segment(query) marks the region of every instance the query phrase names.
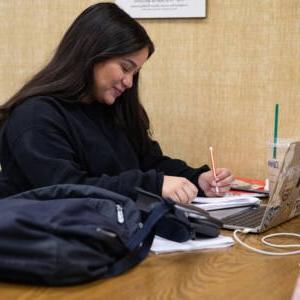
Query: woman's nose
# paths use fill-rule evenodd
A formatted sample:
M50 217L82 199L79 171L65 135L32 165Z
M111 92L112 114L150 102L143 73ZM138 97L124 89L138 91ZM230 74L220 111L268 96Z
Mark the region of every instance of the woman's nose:
M131 74L126 74L125 77L124 77L122 82L125 87L127 88L131 88L133 83L133 75Z

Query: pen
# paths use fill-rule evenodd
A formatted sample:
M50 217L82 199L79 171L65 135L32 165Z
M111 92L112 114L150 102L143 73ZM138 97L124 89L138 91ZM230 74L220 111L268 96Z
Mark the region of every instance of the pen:
M216 171L214 162L213 153L213 147L211 146L209 147L211 160L212 165L213 173L215 180L216 182L217 180ZM217 185L216 187L216 191L217 195L219 193L219 189Z

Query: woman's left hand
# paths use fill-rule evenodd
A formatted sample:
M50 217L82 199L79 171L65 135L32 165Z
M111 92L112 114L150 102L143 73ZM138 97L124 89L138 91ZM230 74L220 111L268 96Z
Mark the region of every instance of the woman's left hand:
M226 192L230 189L231 183L233 182L234 178L234 177L231 173L231 171L225 168L217 168L216 171L216 180L215 178L212 170L203 173L199 175L198 180L198 184L199 186L203 191L207 197L224 196ZM218 187L218 191L217 193L216 187Z

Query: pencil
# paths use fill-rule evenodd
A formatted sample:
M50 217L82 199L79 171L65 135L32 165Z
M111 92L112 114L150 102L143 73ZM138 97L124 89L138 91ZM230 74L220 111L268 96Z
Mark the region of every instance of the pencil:
M277 145L278 129L278 120L279 108L279 104L276 104L275 107L274 124L274 132L273 149L273 159L276 159L277 153L276 154L277 150Z
M211 145L209 148L211 160L212 167L213 173L215 180L216 182L217 180L216 171L215 166L213 154L213 148ZM217 185L216 187L216 192L218 195L219 191L219 189Z

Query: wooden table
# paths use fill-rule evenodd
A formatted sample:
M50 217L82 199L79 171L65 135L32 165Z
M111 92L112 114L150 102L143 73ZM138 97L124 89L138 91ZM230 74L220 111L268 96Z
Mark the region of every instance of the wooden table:
M0 300L44 300L48 299L63 300L79 300L120 299L126 300L139 299L211 299L215 300L222 299L270 299L274 300L279 299L286 300L291 298L299 271L300 255L275 257L258 254L249 251L236 244L232 247L215 250L188 253L178 253L159 255L152 254L141 264L132 270L121 276L105 280L99 280L92 283L73 287L55 288L28 286L13 284L0 284ZM278 232L300 232L300 216L290 221L267 232L269 233ZM246 242L258 247L261 236L251 234L246 237ZM231 235L232 231L222 231L226 235Z

